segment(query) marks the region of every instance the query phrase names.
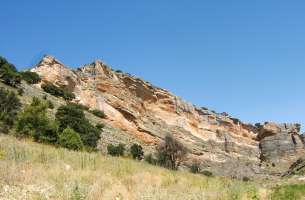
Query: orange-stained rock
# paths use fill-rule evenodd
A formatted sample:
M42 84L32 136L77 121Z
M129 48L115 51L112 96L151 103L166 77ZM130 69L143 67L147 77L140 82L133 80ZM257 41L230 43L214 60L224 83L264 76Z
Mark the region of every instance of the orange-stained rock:
M77 69L70 69L51 56L45 56L39 64L31 70L38 73L42 78L42 82L50 82L74 92L76 96L76 102L86 105L92 109L96 108L104 111L107 116L105 122L116 128L125 132L126 136L122 137L129 142L129 138L134 138L148 149L152 149L164 138L166 134L171 134L182 142L190 151L190 159L199 160L204 168L220 175L236 175L239 169L239 173L246 173L247 177L265 173L265 170L260 168L261 156L259 145L261 139L277 134L281 130L276 124L270 123L264 125L262 129L250 124L246 124L237 119L230 116L226 113L219 114L204 108L199 108L187 102L165 90L154 86L147 82L131 75L114 71L101 61L96 61ZM115 141L116 135L109 132L109 141ZM105 147L106 142L101 141L101 149Z

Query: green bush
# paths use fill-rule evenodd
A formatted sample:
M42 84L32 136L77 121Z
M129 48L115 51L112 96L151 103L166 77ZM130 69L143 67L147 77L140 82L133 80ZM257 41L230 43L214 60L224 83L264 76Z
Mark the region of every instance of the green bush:
M19 99L15 93L13 92L11 92L2 88L0 88L0 131L4 133L8 133L9 129L14 125L15 119L21 107L21 104Z
M25 91L21 88L20 87L17 91L19 96L23 96L24 92Z
M67 128L63 130L63 131L59 136L59 145L62 147L72 150L81 150L85 147L84 146L81 139L79 134L72 129L71 128Z
M58 97L62 97L66 100L70 101L74 99L75 97L76 96L72 93L68 91L63 90L63 89L56 86L50 83L46 83L46 84L41 85L41 88L46 92L54 96Z
M97 123L99 124L96 124L96 128L99 130L102 130L105 126L105 125L101 123Z
M59 130L62 131L66 128L69 127L71 128L78 133L79 133L81 138L84 145L89 147L96 148L98 140L100 139L100 130L91 124L87 118L86 118L83 110L80 106L76 104L72 104L68 103L67 105L60 106L57 111L55 116L59 124Z
M10 63L4 58L0 56L0 79L6 84L11 86L16 87L20 84L21 80L21 76L18 72L14 65Z
M58 126L56 122L54 121L50 121L47 125L44 130L39 137L39 142L47 143L50 144L54 144L58 143L59 138L58 133Z
M107 147L108 154L112 156L123 156L125 151L125 145L120 143L120 144L117 145L109 144Z
M40 82L41 80L40 76L35 72L27 71L23 71L25 72L20 72L21 78L27 82L29 84L35 84Z
M90 110L91 113L96 116L102 118L106 118L106 116L104 112L100 110L96 109L92 110Z
M74 93L68 92L69 91L64 91L63 94L63 96L62 96L65 100L70 101L74 99L75 99L75 97Z
M47 100L47 104L49 109L54 109L54 105L51 100Z
M62 97L63 95L63 90L56 86L50 83L45 83L47 84L42 84L41 87L44 91L54 96L58 97Z
M133 144L130 149L130 152L133 158L133 159L142 160L143 158L144 153L141 145L135 144Z
M31 104L25 107L23 111L19 113L16 125L16 132L17 136L26 137L33 137L35 141L39 142L56 143L58 138L57 133L57 125L54 121L50 120L47 116L47 110L48 106L46 102L41 100L37 97L33 97L32 102Z
M164 140L164 142L160 143L158 147L157 148L157 156L158 164L161 166L168 168L168 169L177 170L180 164L183 160L185 157L187 153L187 149L178 141L176 139L169 135L167 135Z

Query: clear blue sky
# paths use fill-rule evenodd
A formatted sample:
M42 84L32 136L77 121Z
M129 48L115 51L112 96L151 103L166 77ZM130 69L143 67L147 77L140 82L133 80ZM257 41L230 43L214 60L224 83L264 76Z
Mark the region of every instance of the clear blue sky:
M305 1L257 0L253 1L237 0L139 0L85 1L71 0L33 1L1 0L0 20L1 18L0 54L8 59L20 69L31 66L45 53L53 55L69 66L76 67L96 59L101 59L114 68L125 71L143 78L158 86L165 88L199 106L205 106L220 112L224 111L247 122L274 121L279 122L299 122L305 125Z

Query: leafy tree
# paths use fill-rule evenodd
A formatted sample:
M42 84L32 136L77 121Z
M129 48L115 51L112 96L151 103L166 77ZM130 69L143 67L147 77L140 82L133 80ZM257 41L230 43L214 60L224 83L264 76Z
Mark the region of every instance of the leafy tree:
M23 111L19 114L16 126L17 135L20 136L24 136L33 137L35 141L40 142L56 143L58 137L57 134L57 126L54 121L53 123L47 116L47 112L46 111L48 107L47 103L45 101L41 101L38 97L33 97L32 102L31 104L25 107Z
M187 149L178 141L176 139L169 135L167 135L164 140L164 142L160 143L158 147L157 148L157 156L158 164L162 166L170 169L177 170L181 163L185 157L187 153Z
M15 93L13 92L11 92L2 88L0 88L0 131L6 133L8 133L9 130L13 125L18 112L20 110L21 104L19 99Z
M143 159L144 153L141 145L137 144L133 144L130 149L130 152L133 158L134 159L141 160Z
M59 138L59 142L60 146L73 150L79 150L83 149L84 146L81 139L80 135L72 129L68 127L69 128L64 129L62 133L60 134Z
M40 76L35 72L27 71L23 71L25 72L20 72L21 78L27 82L29 84L35 84L40 82L41 80Z
M107 147L108 154L112 156L123 156L124 154L125 149L125 145L120 143L120 144L117 145L109 144Z
M82 108L76 104L72 104L68 103L67 105L61 106L58 109L55 116L59 124L59 130L62 131L66 128L69 127L73 129L75 131L79 133L83 143L86 146L96 148L98 140L100 139L100 130L91 124L87 118L85 116L84 112Z
M20 84L21 80L21 77L16 68L13 64L9 63L5 58L1 57L0 58L0 79L6 84L11 86L16 87Z
M59 139L58 130L58 126L56 122L54 121L50 121L47 125L44 130L39 137L39 141L45 143L51 144L55 144L57 143Z

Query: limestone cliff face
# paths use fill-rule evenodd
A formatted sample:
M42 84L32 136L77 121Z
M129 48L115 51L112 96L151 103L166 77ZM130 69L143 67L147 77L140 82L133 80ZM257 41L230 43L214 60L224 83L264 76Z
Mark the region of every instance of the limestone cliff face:
M92 108L97 108L104 111L108 118L103 121L126 135L119 137L111 131L103 134L99 148L104 149L108 142L119 140L136 141L144 145L146 149L151 149L163 139L166 134L171 134L182 142L190 151L188 164L193 160L199 161L204 168L210 170L219 175L231 175L246 174L250 176L267 173L265 168L260 167L261 157L272 158L275 150L279 160L296 150L298 154L304 150L299 140L296 146L285 147L286 143L293 141L291 134L298 139L299 129L274 124L270 128L268 123L261 127L246 124L224 113L218 114L205 108L200 108L184 101L180 98L163 89L154 86L143 80L121 72L114 71L100 60L76 69L70 69L53 57L46 55L38 65L31 70L38 73L42 78L42 82L49 82L75 93L77 102ZM279 145L275 145L272 141L279 141Z

